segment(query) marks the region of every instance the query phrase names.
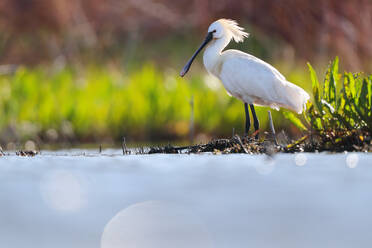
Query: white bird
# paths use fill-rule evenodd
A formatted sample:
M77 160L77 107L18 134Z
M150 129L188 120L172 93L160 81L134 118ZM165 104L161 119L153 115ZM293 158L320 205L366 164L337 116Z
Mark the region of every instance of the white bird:
M208 29L208 33L206 39L184 67L180 73L181 78L188 72L194 59L203 48L207 45L203 58L204 65L207 71L221 80L229 95L236 97L244 103L246 117L245 134L248 133L250 126L250 120L248 108L249 103L254 121L254 125L256 132L259 128L259 122L255 112L254 105L265 106L269 106L277 110L281 107L293 110L298 113L302 113L305 104L310 98L307 92L296 85L286 80L284 76L279 71L269 64L249 54L236 50L223 50L229 43L232 39L236 42L242 42L249 34L245 32L243 28L238 26L237 21L226 19L219 19L211 24Z

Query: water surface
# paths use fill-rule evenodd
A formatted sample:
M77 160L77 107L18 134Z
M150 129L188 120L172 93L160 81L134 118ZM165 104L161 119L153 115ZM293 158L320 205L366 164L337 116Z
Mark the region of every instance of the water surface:
M351 247L369 247L372 242L371 230L372 220L372 155L357 153L331 155L325 154L280 154L271 159L263 155L161 155L122 156L120 150L105 150L101 155L93 151L72 150L74 151L44 152L39 156L29 158L12 156L0 157L0 247L34 247L40 248L67 247L86 248L140 247Z

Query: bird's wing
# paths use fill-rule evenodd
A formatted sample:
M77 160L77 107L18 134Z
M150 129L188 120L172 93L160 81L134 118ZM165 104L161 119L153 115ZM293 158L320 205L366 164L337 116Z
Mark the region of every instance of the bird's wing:
M272 90L275 84L281 84L281 81L286 81L283 75L280 74L275 68L263 61L255 57L236 50L229 50L223 53L224 56L221 68L220 77L227 89L234 95L236 94L249 97L269 100L273 100L277 97L274 91Z
M292 109L298 112L298 105L304 101L304 99L298 100L298 95L303 95L303 90L299 87L287 81L283 75L271 65L253 56L237 50L228 50L222 54L223 56L220 74L220 78L226 88L232 95L237 97L246 102L261 105L265 105L277 108L280 106ZM300 108L302 109L302 103Z

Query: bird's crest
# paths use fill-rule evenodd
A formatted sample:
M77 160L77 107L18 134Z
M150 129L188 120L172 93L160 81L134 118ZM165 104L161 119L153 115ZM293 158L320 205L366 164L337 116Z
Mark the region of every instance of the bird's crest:
M220 19L219 21L231 34L235 42L242 42L244 39L245 38L249 36L249 34L248 33L243 31L245 29L241 27L240 27L236 21L235 20L227 19Z

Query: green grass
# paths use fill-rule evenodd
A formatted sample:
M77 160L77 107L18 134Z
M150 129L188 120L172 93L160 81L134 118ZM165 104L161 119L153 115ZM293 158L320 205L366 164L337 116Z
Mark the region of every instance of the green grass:
M23 141L29 139L37 139L43 141L49 141L54 137L52 133L57 133L59 138L54 141L65 140L83 142L99 142L103 140L120 141L124 135L132 140L142 140L153 141L177 139L187 139L191 114L190 100L194 98L194 117L196 133L203 133L216 137L230 136L234 127L237 133L243 133L244 117L244 108L241 102L227 95L221 83L213 80L204 73L190 73L186 79L179 78L178 71L170 69L159 70L150 63L129 72L123 72L120 68L97 66L87 66L82 69L66 68L59 70L51 68L19 68L14 74L0 75L0 138L2 142L17 141ZM272 111L277 130L284 129L293 133L298 131L280 112ZM309 88L309 77L300 70L293 70L289 73L283 72L291 82L302 82L301 87ZM267 128L267 108L257 108L258 115L263 129Z
M322 134L332 131L352 131L356 130L372 132L372 75L364 75L360 73L355 73L345 72L343 75L339 73L339 61L337 57L329 66L326 73L323 84L318 81L317 74L313 68L309 63L310 76L312 83L313 97L313 101L307 104L307 110L304 115L304 121L302 122L290 113L286 114L288 118L301 129L307 129L306 126Z

